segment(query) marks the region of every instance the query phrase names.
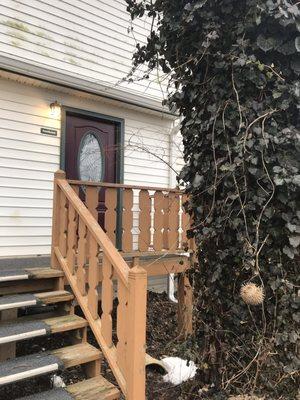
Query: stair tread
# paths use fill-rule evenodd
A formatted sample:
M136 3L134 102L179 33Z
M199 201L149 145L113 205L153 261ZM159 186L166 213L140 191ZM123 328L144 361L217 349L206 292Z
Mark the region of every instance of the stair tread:
M31 316L31 318L24 317L16 320L0 323L0 344L7 343L37 336L42 336L53 333L69 331L69 330L81 328L87 326L87 321L83 318L76 315L63 315L65 316L60 316L35 320Z
M49 292L30 294L32 293L25 294L5 295L0 298L0 310L25 306L27 305L46 304L52 304L58 302L73 300L74 296L70 292L62 290L63 291L49 291Z
M101 355L101 351L93 346L87 343L79 344L54 350L51 353L59 358L63 363L66 368L83 363L86 363L98 359Z
M36 394L20 398L17 400L46 400L44 399L51 400L73 400L73 399L69 393L63 388L57 388L59 389L54 389Z
M102 375L84 381L73 384L65 388L55 389L37 394L29 396L23 397L19 400L84 400L114 400L119 398L120 392L114 385L107 381Z
M36 297L44 304L52 304L53 302L57 302L71 300L74 298L73 294L70 293L70 292L63 290L59 290L61 291L55 291L39 293L35 294Z
M118 399L120 394L119 390L111 383L104 378L103 376L99 375L99 376L86 380L71 385L66 388L68 392L72 395L74 400L111 400Z
M74 314L75 315L69 315L54 317L44 319L44 322L50 327L51 333L55 333L59 331L60 332L68 330L82 328L88 326L88 322L85 319Z
M2 377L7 377L13 375L24 373L24 372L48 366L53 364L57 364L57 369L62 368L63 364L61 360L56 356L47 352L43 352L45 353L40 353L19 357L6 361L2 362L0 365L0 385Z
M50 332L50 327L43 322L45 321L28 321L26 322L17 322L1 323L0 326L0 342L1 344L9 342L8 338L31 332L42 331L44 331L44 335L49 334ZM7 341L3 341L3 339L7 339Z
M0 364L0 385L3 384L9 383L50 372L71 367L77 365L84 364L99 359L101 355L100 351L88 343L81 344L70 346L49 352L45 352L28 355L5 361Z
M7 281L19 280L36 279L56 278L64 276L63 271L49 267L25 267L19 266L21 267L1 267L0 272L0 282Z
M35 299L35 298L34 294L29 293L27 294L23 294L9 295L5 295L1 297L0 298L0 306L3 306L7 304L23 302L34 301Z

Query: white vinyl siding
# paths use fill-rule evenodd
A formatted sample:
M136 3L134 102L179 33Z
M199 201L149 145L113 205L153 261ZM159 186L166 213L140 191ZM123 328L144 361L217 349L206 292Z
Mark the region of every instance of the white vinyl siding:
M56 100L67 106L121 118L125 120L124 181L129 184L170 187L172 173L167 163L170 162L171 136L174 121L160 113L149 113L145 111L126 107L123 103L111 102L92 96L80 97L72 91L68 93L30 86L6 79L0 79L0 256L27 256L50 253L53 173L59 168L60 158L60 135L61 123L60 118L55 119L50 116L49 104ZM48 136L40 133L41 127L55 129L59 132L57 137ZM173 161L176 165L177 158Z
M144 44L150 31L151 21L147 20L134 22L133 34L130 30L131 24L130 17L126 10L126 1L113 0L1 0L0 9L0 54L14 60L20 61L49 70L63 73L72 76L103 84L109 87L121 87L132 92L136 92L152 98L162 99L162 91L157 74L152 74L150 81L144 80L138 80L129 84L122 81L131 69L131 61L137 40ZM141 72L137 72L137 76L141 76Z

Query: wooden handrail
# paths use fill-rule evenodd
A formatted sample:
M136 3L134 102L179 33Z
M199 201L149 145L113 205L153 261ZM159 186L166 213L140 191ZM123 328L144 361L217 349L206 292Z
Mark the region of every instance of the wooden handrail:
M184 191L177 188L156 187L150 186L135 185L129 184L120 184L116 183L87 181L73 180L68 180L69 184L73 185L98 187L111 188L129 189L144 190L159 191L177 193L183 194L185 192Z
M87 226L90 232L106 254L110 261L113 265L118 275L122 280L125 285L128 286L128 278L130 269L120 254L98 223L84 204L76 194L72 188L69 184L67 180L59 179L58 178L57 183L71 203L82 219Z
M63 171L59 171L55 174L54 185L54 194L51 267L62 269L69 284L102 350L119 385L127 400L145 400L145 346L146 324L147 272L137 264L130 268L107 235L95 219L96 213L93 215L67 181ZM114 284L117 283L117 293L118 301L116 328L117 344L113 332L112 312L113 308ZM98 307L100 292L97 288L101 284L101 303L102 313L99 312ZM98 257L103 258L100 266Z

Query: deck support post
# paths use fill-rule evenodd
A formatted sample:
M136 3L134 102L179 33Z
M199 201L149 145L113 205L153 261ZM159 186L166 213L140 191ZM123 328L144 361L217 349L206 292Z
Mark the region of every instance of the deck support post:
M59 245L59 234L60 204L61 206L60 199L60 193L59 188L57 184L57 179L66 179L66 174L63 170L59 170L55 172L54 177L53 203L52 229L52 235L51 258L51 267L56 269L60 269L60 266L53 249Z
M12 342L14 343L8 343L0 345L0 362L6 361L6 360L10 359L15 358L16 354L16 342ZM0 320L1 322L5 321L14 320L16 319L18 314L18 310L16 309L10 309L6 310L0 311Z
M186 338L193 333L193 326L192 322L193 310L193 290L188 277L186 273L181 273L183 274L179 274L178 281L178 324L179 336L182 338Z

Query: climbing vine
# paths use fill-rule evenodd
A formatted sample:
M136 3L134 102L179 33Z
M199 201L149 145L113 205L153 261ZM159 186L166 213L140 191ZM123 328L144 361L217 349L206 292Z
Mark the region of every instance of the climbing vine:
M201 371L199 385L204 382L212 383L223 392L267 392L271 398L296 399L299 364L299 297L299 271L300 217L299 206L300 190L299 154L300 42L300 2L289 0L155 0L149 1L127 0L128 10L132 19L148 17L153 21L146 45L138 43L133 59L132 80L135 70L141 65L146 66L146 75L158 67L169 81L169 94L166 104L181 115L185 165L179 176L190 196L188 208L195 220L191 233L197 240L199 264L193 271L193 280L196 292L195 317L196 329L192 355L198 363ZM248 288L259 290L260 300L247 305L239 293L246 283L254 284Z

